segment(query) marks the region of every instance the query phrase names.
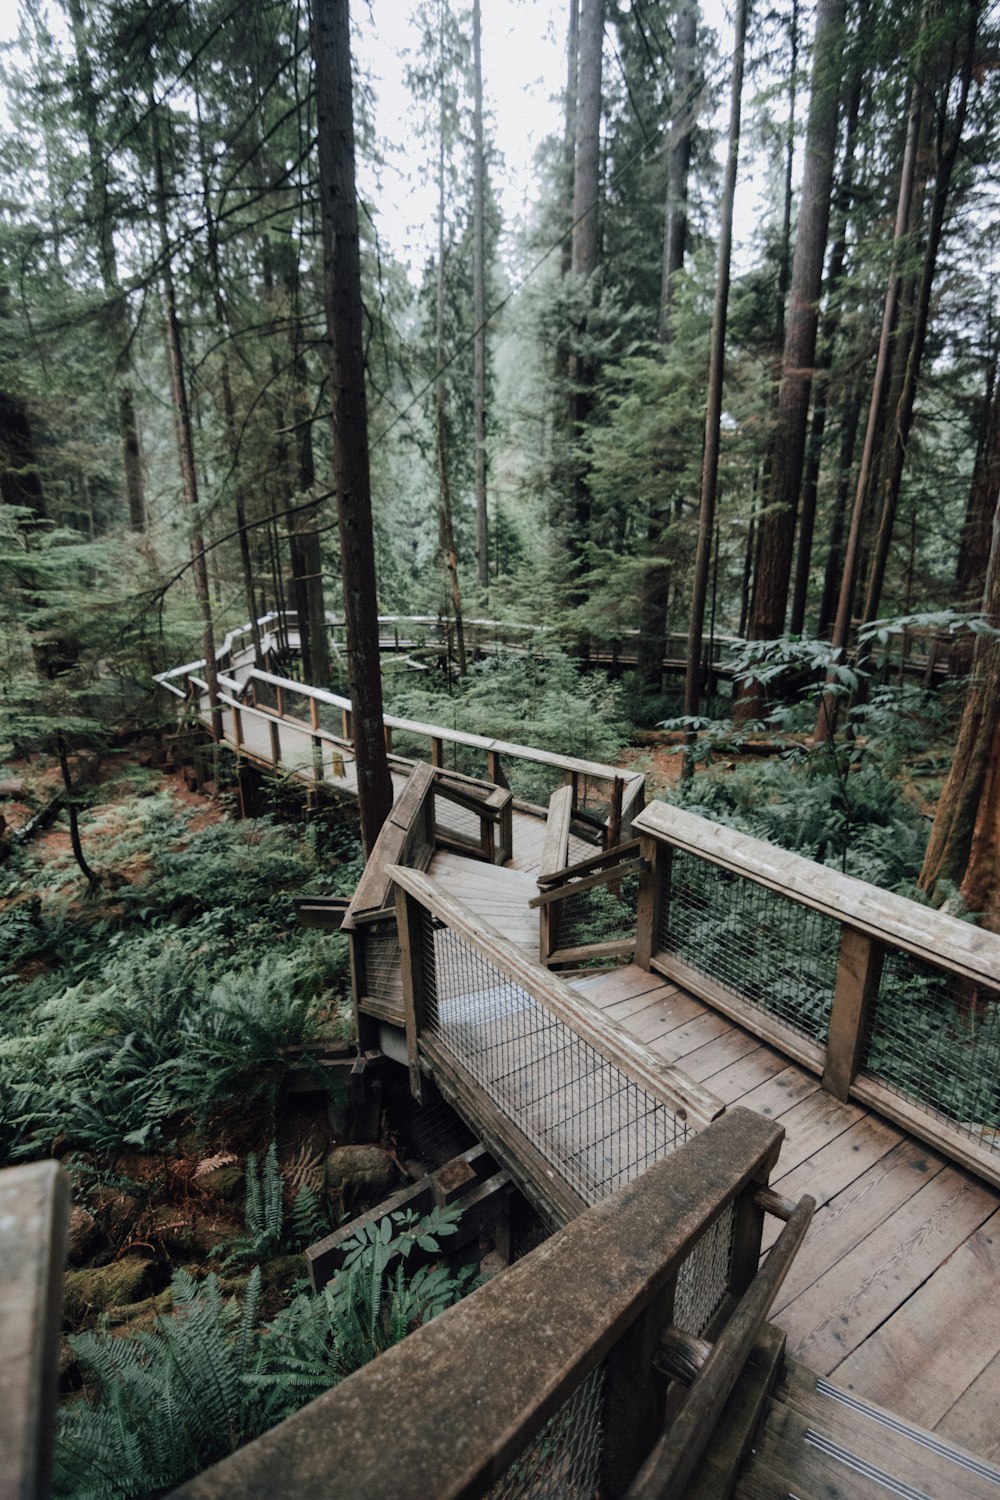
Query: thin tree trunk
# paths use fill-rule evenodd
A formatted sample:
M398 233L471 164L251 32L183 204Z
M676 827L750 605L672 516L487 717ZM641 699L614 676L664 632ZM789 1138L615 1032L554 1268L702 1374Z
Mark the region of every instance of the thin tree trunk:
M435 385L435 427L439 490L439 546L449 578L460 675L465 676L467 669L462 604L453 523L448 447L448 433L444 338L446 241L445 236L445 132L446 128L444 86L445 61L444 38L445 0L439 0L441 25L440 50L441 73L438 151L438 182L435 351L437 374Z
M790 59L788 93L789 98L785 148L784 199L780 256L776 292L775 327L775 348L780 353L784 349L786 308L791 266L791 228L792 216L799 39L799 23L798 0L792 0L790 23Z
M353 111L348 0L313 0L313 31L324 263L324 285L332 414L334 486L337 494L349 670L362 840L369 855L392 806L392 791L385 746L377 616L377 593L370 488L357 201L355 182Z
M900 263L909 218L915 173L920 117L920 88L915 80L911 89L904 154L901 166L893 244L875 372L873 380L863 448L857 479L841 579L837 611L831 641L833 651L842 661L849 641L853 599L866 497L873 463L879 415L889 375L892 337L901 285ZM817 743L828 739L837 706L834 697L828 693L821 704L814 733Z
M688 226L688 188L694 120L695 51L697 20L697 0L677 0L674 43L673 94L671 116L671 147L668 157L668 169L665 205L659 327L660 344L668 344L672 334L672 314L675 295L675 278L684 265Z
M835 153L846 0L818 0L806 149L776 420L768 501L760 519L754 599L749 632L752 639L771 639L781 635L784 625L795 533L796 514L801 486L818 323L818 308L826 246ZM744 712L752 716L760 696L750 690Z
M982 427L961 536L956 573L955 598L962 607L972 607L981 599L985 583L986 561L988 557L992 520L1000 493L1000 390L997 379L997 364L995 360L989 373L983 408Z
M61 776L66 794L65 802L69 823L71 847L76 863L91 887L96 889L100 884L100 878L91 867L86 859L80 838L78 812L68 760L68 753L65 739L60 734L55 741Z
M1000 642L995 635L977 634L971 675L954 755L938 804L918 884L933 899L941 900L949 887L960 887L972 911L990 911L994 929L1000 924L998 841L1000 802L997 773L1000 726ZM1000 504L993 515L991 544L981 610L994 631L1000 629Z
M711 335L706 416L698 532L689 627L684 700L685 715L695 716L700 708L704 621L708 588L718 480L726 328L731 268L733 213L740 144L741 110L748 0L739 0L736 13L727 158L723 183L716 286Z
M98 253L106 302L105 313L114 353L119 433L122 445L125 494L131 530L142 532L145 527L145 492L134 397L128 377L132 336L125 298L119 281L109 194L108 152L100 141L97 120L97 103L86 33L86 16L82 0L67 0L74 40L81 111L88 150L92 211L98 237Z
M975 43L979 10L978 0L974 0L967 6L965 37L954 39L952 59L964 40L959 76L959 95L949 136L947 132L947 96L955 70L949 66L936 116L936 169L927 239L903 386L893 417L890 457L885 482L884 496L863 613L866 623L877 618L893 530L929 320L932 291L954 165L964 127L975 56Z
M831 520L823 587L817 623L817 635L824 636L832 629L836 613L838 592L842 572L844 535L848 498L863 397L860 382L855 381L847 392L842 413L841 439L838 452L837 472L839 476Z
M485 151L483 127L483 84L481 50L481 0L473 0L472 21L474 80L473 307L474 336L473 359L473 417L475 458L474 479L477 525L477 582L486 590L489 580L489 547L485 426L486 386L485 241Z
M579 62L579 14L580 0L570 0L567 39L567 74L565 124L563 150L563 158L565 205L564 209L566 232L561 251L561 274L565 276L572 268L573 197Z
M835 296L844 274L847 251L847 233L853 197L854 160L856 136L861 104L862 72L859 53L855 50L848 96L844 148L837 202L839 222L837 236L831 251L827 285L828 310L823 323L821 350L817 365L817 377L812 420L808 442L801 503L798 546L789 628L791 635L801 635L804 631L824 436L829 402L829 373L831 369L834 343L840 318L835 306ZM863 26L867 11L863 7L859 21Z
M165 300L168 353L178 453L185 504L189 513L192 573L203 626L203 644L213 740L222 738L222 717L219 703L214 632L205 547L200 514L197 476L190 409L186 384L180 325L178 316L166 206L166 188L162 152L159 136L159 111L151 97L150 108L152 124L156 206L161 245L161 276Z

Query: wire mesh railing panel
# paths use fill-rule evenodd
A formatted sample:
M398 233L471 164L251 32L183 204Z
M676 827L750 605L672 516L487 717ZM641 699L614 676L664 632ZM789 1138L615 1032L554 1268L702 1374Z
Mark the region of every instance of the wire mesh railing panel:
M838 965L840 930L839 922L742 876L730 872L685 851L673 849L669 882L665 882L658 928L658 946L739 995L748 1004L779 1019L794 1030L820 1044L826 1043Z
M554 904L553 931L553 946L557 949L576 948L600 943L624 941L635 937L639 886L639 876L635 873L577 893L573 889L580 881L568 882L564 888L568 894Z
M434 800L434 820L436 829L444 833L460 839L478 847L482 837L482 824L480 815L472 809L461 805L443 796L436 796Z
M367 924L361 929L363 977L363 989L365 995L402 1008L403 996L401 969L401 954L395 917L391 917Z
M885 953L876 999L870 1008L860 1070L936 1117L956 1126L975 1143L1000 1155L1000 991L962 978L898 950Z
M514 799L547 809L552 793L565 784L566 771L559 767L506 754L503 757L503 772Z
M504 1114L513 1122L561 1177L588 1203L599 1201L683 1143L689 1132L687 1124L668 1104L648 1093L464 939L424 914L424 952L433 954L433 963L425 963L424 985L428 1029Z
M674 1302L673 1323L686 1332L700 1336L723 1301L730 1283L735 1226L735 1204L730 1202L719 1217L693 1247L679 1269Z
M606 819L611 808L613 783L609 777L584 774L580 773L577 778L577 789L576 804L577 808L587 812L602 820Z
M276 721L279 750L280 770L286 774L292 774L304 779L313 779L315 775L313 738L310 733L284 722Z
M581 1384L545 1425L535 1439L488 1492L488 1500L596 1500L600 1492L600 1471L603 1437L604 1369L599 1365Z

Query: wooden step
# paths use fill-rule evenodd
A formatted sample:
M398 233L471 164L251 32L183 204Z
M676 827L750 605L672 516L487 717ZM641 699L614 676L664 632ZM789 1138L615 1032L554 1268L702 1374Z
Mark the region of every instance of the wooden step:
M741 1500L867 1500L883 1500L892 1494L904 1500L1000 1500L1000 1470L932 1434L831 1384L795 1361L787 1359L734 1494Z

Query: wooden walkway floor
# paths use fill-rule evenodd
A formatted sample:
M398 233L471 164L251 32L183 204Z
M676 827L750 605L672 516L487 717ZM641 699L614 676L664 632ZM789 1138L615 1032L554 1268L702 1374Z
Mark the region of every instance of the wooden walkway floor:
M707 1006L654 974L632 966L575 984L576 991L660 1057L703 1084L726 1105L740 1104L780 1121L787 1133L772 1184L787 1197L811 1193L819 1204L814 1221L774 1306L773 1321L787 1333L790 1352L816 1373L993 1461L1000 1460L1000 1204L997 1192L863 1108L840 1103L821 1090L818 1080Z
M727 1106L740 1104L779 1121L787 1133L772 1184L788 1198L810 1193L818 1204L813 1224L774 1306L773 1319L787 1334L790 1353L821 1376L994 1462L1000 1461L1000 1194L880 1117L859 1106L841 1103L822 1090L818 1079L705 1004L655 974L633 965L574 983L575 992L658 1056L701 1084ZM538 961L538 918L526 905L534 893L544 824L518 814L514 832L517 868L500 870L439 851L428 873L479 916L510 939L526 957ZM769 1219L764 1245L772 1243L781 1227Z

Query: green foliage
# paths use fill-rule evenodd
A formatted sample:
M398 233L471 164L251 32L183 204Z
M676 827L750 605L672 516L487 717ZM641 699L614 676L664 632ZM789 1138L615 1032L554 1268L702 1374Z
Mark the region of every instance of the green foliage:
M398 689L391 698L391 711L405 717L594 760L612 761L627 736L617 689L600 675L583 676L568 657L554 650L547 656L523 656L502 652L473 664L466 676L449 690L429 687Z
M45 1153L58 1135L75 1149L110 1153L127 1143L149 1149L167 1139L176 1121L189 1114L202 1121L235 1094L267 1112L279 1089L289 1047L306 1045L347 990L345 940L300 930L294 920L293 891L354 881L354 848L331 880L320 878L320 835L269 823L221 824L184 837L186 819L168 793L134 802L104 850L143 868L141 877L118 891L117 911L99 916L73 908L64 897L31 895L36 869L25 861L17 888L24 898L0 914L0 936L8 963L7 983L0 991L0 1155L22 1157ZM24 980L15 967L29 964L41 970ZM115 823L106 810L94 813L94 822Z
M157 1319L154 1331L123 1336L102 1333L77 1335L70 1341L94 1388L93 1396L76 1399L61 1410L56 1452L54 1493L65 1500L134 1500L172 1488L256 1437L441 1311L470 1289L471 1269L453 1275L442 1264L425 1265L409 1274L405 1261L407 1242L435 1254L441 1236L454 1231L456 1211L446 1209L402 1227L386 1218L373 1235L360 1236L349 1266L317 1297L302 1293L269 1324L259 1327L260 1269L252 1271L240 1307L235 1298L227 1301L215 1276L198 1285L183 1271L172 1279L174 1313ZM385 1268L398 1251L399 1261L393 1273ZM268 1221L268 1204L261 1202L262 1223Z

